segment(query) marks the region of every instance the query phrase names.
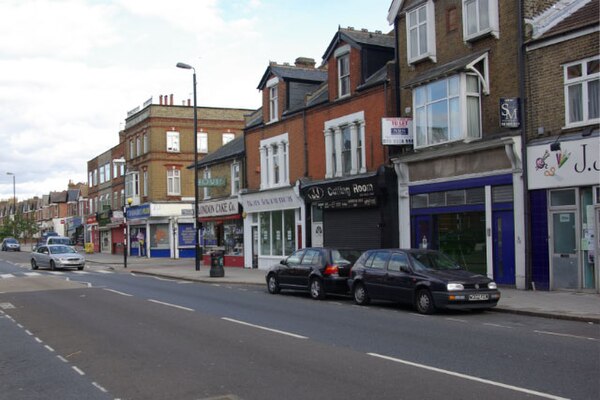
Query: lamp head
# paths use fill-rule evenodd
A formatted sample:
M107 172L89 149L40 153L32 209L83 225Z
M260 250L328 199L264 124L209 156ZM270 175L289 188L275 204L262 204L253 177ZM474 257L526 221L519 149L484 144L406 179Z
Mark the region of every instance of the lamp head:
M127 203L130 207L133 202L133 199L131 198L127 198Z
M193 67L188 64L180 62L179 61L176 65L177 68L188 69L193 69Z

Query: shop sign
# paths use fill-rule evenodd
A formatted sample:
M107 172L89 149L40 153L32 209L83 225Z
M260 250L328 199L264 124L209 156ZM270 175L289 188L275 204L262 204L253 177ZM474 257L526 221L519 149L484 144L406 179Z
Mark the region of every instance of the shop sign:
M376 177L369 177L367 178L361 178L343 182L338 181L334 182L317 185L313 185L303 189L302 192L306 201L315 205L321 208L349 208L375 206L377 204L376 197Z
M86 219L86 224L88 225L92 224L96 224L97 222L96 216L94 215L95 216L91 216Z
M128 207L126 215L127 219L141 219L150 217L150 204L143 204L141 205Z
M385 145L413 145L412 124L412 118L382 118L381 126L382 132L381 130L382 144Z
M195 230L193 224L179 224L178 227L179 234L178 236L179 240L178 241L180 247L185 246L195 246L196 243L195 238Z
M237 199L228 199L226 200L217 201L211 202L203 202L198 205L198 217L230 215L235 214L239 212Z
M224 178L203 178L198 180L198 186L201 187L221 187L225 186L225 182L226 183Z
M110 210L108 211L104 211L97 214L97 219L99 226L105 226L111 222L111 212Z
M520 128L519 107L519 98L500 98L500 126L507 128Z
M242 196L242 204L245 212L249 213L267 211L283 210L301 207L302 203L291 188L284 190L276 190L250 194L248 195Z
M528 186L530 190L537 189L593 185L597 185L600 181L600 137L594 137L585 139L572 141L562 141L559 146L547 144L528 147Z

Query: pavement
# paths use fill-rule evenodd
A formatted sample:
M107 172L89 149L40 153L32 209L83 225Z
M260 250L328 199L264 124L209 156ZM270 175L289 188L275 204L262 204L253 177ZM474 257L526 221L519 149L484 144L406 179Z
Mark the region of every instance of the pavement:
M545 291L519 290L512 288L500 287L502 297L494 311L550 318L572 320L600 324L600 294L588 292L570 291ZM224 267L224 277L210 277L210 265L201 265L200 270L195 270L194 259L188 259L150 258L130 256L127 260L128 272L167 278L208 283L233 284L245 284L266 285L265 278L265 270L234 267ZM102 253L85 254L88 264L103 265L112 270L124 271L123 256Z

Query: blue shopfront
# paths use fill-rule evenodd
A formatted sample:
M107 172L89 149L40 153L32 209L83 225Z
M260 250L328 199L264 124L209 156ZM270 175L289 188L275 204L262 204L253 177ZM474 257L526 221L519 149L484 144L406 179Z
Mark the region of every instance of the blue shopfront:
M512 174L498 175L411 186L409 190L410 198L411 234L411 246L441 250L452 257L469 270L493 277L498 284L515 285L515 265L514 222Z

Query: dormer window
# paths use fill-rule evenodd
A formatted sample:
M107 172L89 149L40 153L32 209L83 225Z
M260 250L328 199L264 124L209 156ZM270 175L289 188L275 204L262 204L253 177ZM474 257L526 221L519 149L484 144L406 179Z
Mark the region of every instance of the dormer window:
M267 86L269 95L269 122L274 122L278 120L278 86L279 81L277 77L271 79L267 82Z
M337 72L338 94L338 98L346 97L350 95L350 47L347 45L341 47L336 50L335 55L337 62Z

